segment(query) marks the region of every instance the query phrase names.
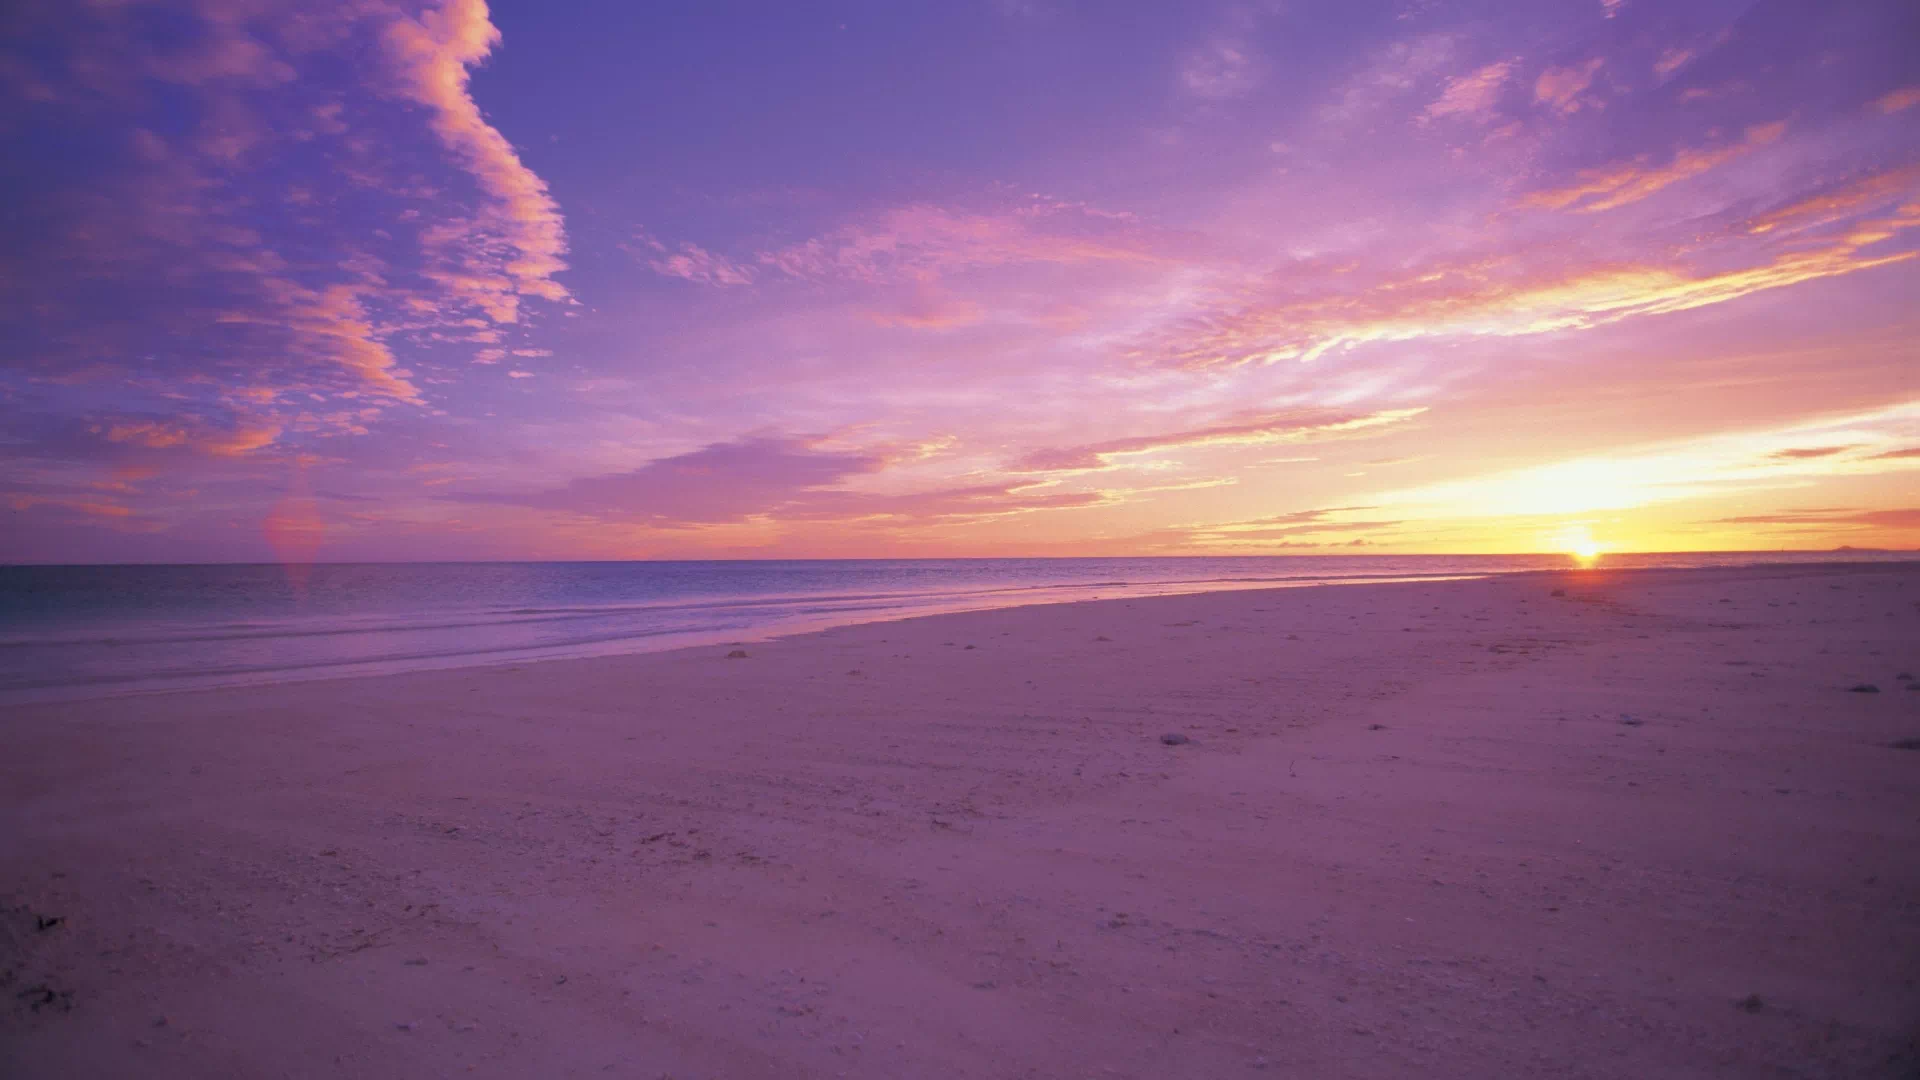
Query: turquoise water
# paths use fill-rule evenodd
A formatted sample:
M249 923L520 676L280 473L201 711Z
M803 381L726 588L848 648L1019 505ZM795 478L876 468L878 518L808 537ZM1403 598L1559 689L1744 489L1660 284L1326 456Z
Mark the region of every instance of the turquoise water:
M0 567L0 702L656 650L694 644L744 641L835 625L932 613L1080 599L1329 583L1457 577L1566 568L1566 556L1342 556L778 561ZM1910 559L1915 556L1825 552L1622 555L1605 560L1621 567L1727 566L1767 562Z

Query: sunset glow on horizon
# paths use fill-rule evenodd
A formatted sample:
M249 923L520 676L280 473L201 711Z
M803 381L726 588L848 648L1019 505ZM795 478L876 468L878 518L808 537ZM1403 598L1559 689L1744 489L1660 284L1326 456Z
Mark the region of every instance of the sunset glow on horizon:
M942 4L487 4L479 0L192 0L74 3L28 0L0 14L8 245L1 305L11 347L0 373L0 562L876 557L1544 552L1592 563L1621 552L1920 546L1920 7L1898 0L1826 5L1739 0L1129 4L980 0Z

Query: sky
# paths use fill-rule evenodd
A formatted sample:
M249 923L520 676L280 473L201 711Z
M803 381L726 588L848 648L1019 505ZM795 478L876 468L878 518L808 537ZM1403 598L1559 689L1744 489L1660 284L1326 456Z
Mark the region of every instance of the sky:
M0 7L0 562L889 557L1912 548L1920 544L1920 9L1910 1L1552 0L1152 3L992 0L658 4L610 0L16 0Z

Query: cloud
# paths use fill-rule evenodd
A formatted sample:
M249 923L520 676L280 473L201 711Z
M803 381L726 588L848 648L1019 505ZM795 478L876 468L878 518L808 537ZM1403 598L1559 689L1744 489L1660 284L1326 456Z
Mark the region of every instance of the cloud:
M121 410L170 410L193 419L205 453L240 458L264 444L219 441L207 431L276 431L270 443L366 432L384 408L428 405L426 388L454 382L433 350L442 342L492 343L489 331L464 328L477 305L490 321L515 321L525 298L566 299L556 280L566 242L558 206L504 138L482 118L466 80L500 39L479 2L303 4L279 0L182 0L167 6L167 33L155 33L153 4L29 5L25 16L48 87L24 131L60 129L73 151L42 156L42 167L10 193L21 223L0 268L0 316L23 327L21 360L6 365L63 380L94 366L121 382ZM77 383L44 408L84 417L98 408ZM395 350L413 346L405 365Z
M1221 101L1243 96L1255 88L1261 79L1248 42L1237 37L1221 36L1187 51L1180 60L1177 73L1179 86L1188 95L1207 101Z
M1484 119L1491 113L1515 66L1515 61L1507 60L1489 64L1468 74L1449 80L1442 94L1422 115L1423 122L1448 117L1470 117Z
M1582 213L1601 212L1640 201L1672 185L1691 178L1776 141L1784 131L1784 123L1775 123L1748 128L1742 141L1712 150L1681 150L1665 166L1651 167L1644 160L1582 171L1574 183L1562 187L1536 192L1521 200L1522 207L1560 210L1571 207Z
M282 432L278 425L267 423L242 424L229 428L216 428L196 418L172 419L128 419L93 424L89 430L109 443L127 445L149 450L167 450L182 448L217 457L240 457L273 444Z
M810 240L733 258L684 241L676 251L645 234L643 261L658 274L719 287L746 285L771 279L875 285L926 282L944 275L1006 265L1165 264L1170 260L1154 251L1143 230L1131 215L1102 212L1095 208L1043 199L991 214L920 204L897 207L866 216Z
M1604 58L1594 57L1584 63L1546 70L1535 80L1534 95L1536 102L1563 116L1572 114L1591 102L1582 100L1581 96L1591 86L1604 63Z
M1341 413L1325 410L1306 410L1262 415L1206 427L1147 436L1123 438L1076 446L1039 449L1027 454L1012 464L1012 470L1027 472L1084 472L1114 467L1114 459L1174 449L1227 445L1260 445L1337 435L1398 423L1423 413L1422 407L1361 414Z
M1452 64L1458 42L1453 34L1433 33L1393 42L1374 52L1365 65L1345 80L1333 94L1332 101L1318 109L1319 119L1330 128L1341 129L1367 121L1370 114L1403 97L1426 80Z
M13 511L23 513L42 506L55 507L90 517L114 520L130 518L135 513L132 509L122 504L95 499L23 494L10 494L3 497L6 504Z
M928 284L923 284L911 290L908 296L894 306L869 312L868 317L877 325L927 331L948 331L979 323L986 317L986 309L978 303L948 295Z
M1873 101L1873 107L1885 115L1901 112L1920 104L1920 86L1907 86L1888 93Z
M1920 459L1920 446L1916 446L1892 450L1872 455L1868 460L1909 460Z
M1810 460L1834 456L1858 448L1850 445L1782 449L1773 452L1770 457L1777 460Z
M563 218L544 181L527 168L502 134L486 122L468 89L469 69L483 61L500 40L500 33L490 21L485 0L445 0L441 7L423 12L417 19L398 15L387 27L382 41L397 64L396 74L403 94L431 110L431 127L445 146L467 166L489 200L475 219L453 221L430 231L431 247L456 269L436 271L443 284L489 313L496 322L515 322L519 294L555 301L567 298L567 291L552 276L565 269L566 242ZM503 259L494 254L502 247L510 249Z
M879 453L824 448L819 437L750 436L655 460L628 472L577 479L558 489L528 494L474 497L473 501L491 501L587 515L600 518L661 523L725 523L776 511L805 493L836 485L851 477L879 471L887 460Z
M653 271L663 276L680 278L694 283L719 287L751 285L756 273L754 266L740 264L690 242L683 242L677 251L671 251L658 239L642 234L640 241L655 254L643 257Z
M1703 524L1718 524L1841 527L1900 529L1920 528L1920 507L1875 510L1853 509L1824 509L1790 510L1767 514L1747 515L1714 519Z
M1355 533L1374 533L1395 528L1405 523L1398 519L1353 519L1335 516L1366 512L1378 508L1370 506L1344 506L1292 512L1265 517L1204 524L1183 525L1169 531L1174 546L1182 548L1225 549L1259 549L1299 547L1362 546L1370 542L1366 537L1346 538ZM1299 539L1320 534L1344 538L1325 541Z
M1879 474L1901 466L1876 464L1856 451L1911 441L1920 427L1920 401L1911 401L1868 412L1819 419L1776 428L1720 432L1375 494L1368 501L1415 518L1480 518L1550 516L1624 510L1694 498L1803 488L1810 477ZM1836 453L1794 453L1807 448L1822 450L1829 446L1842 448Z
M1861 222L1849 233L1822 246L1779 252L1737 269L1692 270L1681 257L1531 273L1516 257L1488 258L1423 268L1346 291L1312 292L1324 287L1309 274L1301 278L1304 295L1285 295L1197 313L1187 321L1166 327L1136 345L1133 354L1144 360L1198 369L1317 359L1331 351L1365 344L1459 337L1514 337L1591 328L1632 318L1691 310L1797 284L1911 261L1920 251L1869 254L1862 249L1920 224L1920 205L1888 217Z
M1761 234L1779 230L1798 230L1826 223L1896 201L1920 188L1920 164L1869 175L1790 202L1753 219L1748 224L1749 233Z
M361 385L376 395L412 405L424 403L418 387L399 369L397 360L374 327L363 302L370 289L364 285L345 283L312 289L289 280L275 278L262 282L272 319L293 337L297 347L327 359L352 374ZM228 324L259 323L264 312L243 310L227 314L221 320Z
M562 488L532 493L449 496L460 501L507 504L668 529L731 525L745 522L870 524L979 520L1047 510L1077 509L1114 502L1126 493L1060 490L1050 482L1021 478L900 493L849 490L845 482L880 472L898 460L915 458L921 448L908 446L899 454L882 450L837 448L818 436L755 435L714 443L690 452L657 459L629 472L577 479Z
M1654 63L1653 70L1656 78L1664 80L1692 60L1696 54L1692 49L1677 47L1665 49Z

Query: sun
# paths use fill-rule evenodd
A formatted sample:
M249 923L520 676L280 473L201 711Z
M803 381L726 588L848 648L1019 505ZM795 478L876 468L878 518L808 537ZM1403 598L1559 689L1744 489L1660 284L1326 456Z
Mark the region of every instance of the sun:
M1601 543L1595 540L1585 526L1575 526L1562 531L1555 539L1556 546L1571 556L1582 566L1590 566L1596 562L1605 549Z

